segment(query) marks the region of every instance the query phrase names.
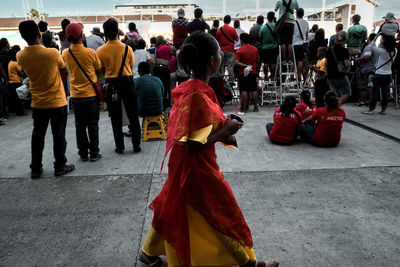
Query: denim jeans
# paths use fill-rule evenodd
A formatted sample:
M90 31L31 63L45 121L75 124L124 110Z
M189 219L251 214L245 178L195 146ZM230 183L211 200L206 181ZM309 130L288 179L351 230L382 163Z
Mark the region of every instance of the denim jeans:
M67 161L65 154L67 143L65 137L65 132L67 120L67 106L62 106L64 107L49 109L40 109L32 108L33 127L31 149L32 160L30 166L32 170L39 170L42 166L42 155L44 147L46 132L50 121L53 138L53 152L55 160L54 167L56 170L62 168Z
M309 125L303 123L302 125L302 129L301 136L304 141L309 143L315 145L314 136L314 131L315 129Z
M71 98L72 106L75 115L76 137L78 150L78 154L82 157L88 157L88 149L91 155L95 155L99 153L99 128L98 124L99 120L99 105L96 97L89 97L87 98Z
M382 98L381 102L382 108L384 111L387 107L388 99L388 93L392 77L391 75L385 75L375 74L373 80L373 86L372 95L369 107L370 110L374 110L376 106L376 104L379 98L380 92L381 90L382 92Z

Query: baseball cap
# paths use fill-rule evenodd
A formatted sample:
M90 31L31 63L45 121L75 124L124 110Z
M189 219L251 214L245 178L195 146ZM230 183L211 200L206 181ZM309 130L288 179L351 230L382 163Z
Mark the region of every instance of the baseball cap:
M66 37L69 39L78 39L80 36L82 32L84 27L83 26L81 23L71 23L67 26L66 31Z

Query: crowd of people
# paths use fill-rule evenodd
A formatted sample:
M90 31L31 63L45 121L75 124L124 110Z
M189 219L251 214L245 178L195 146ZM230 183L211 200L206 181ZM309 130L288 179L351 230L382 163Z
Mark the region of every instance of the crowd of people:
M295 97L288 95L274 114L274 122L266 125L268 135L272 142L281 145L292 145L299 137L304 141L317 146L328 147L336 146L340 143L342 125L347 115L341 107L353 93L349 72L357 72L361 91L359 105L369 104L368 114L373 114L381 91L381 114L385 114L389 86L392 78L392 68L398 67L396 39L399 29L392 13L388 13L378 34L367 35L367 27L360 25L360 15L352 16L353 25L345 32L341 23L336 26L336 34L327 41L324 30L315 25L310 28L308 22L303 19L304 11L295 0L279 0L274 11L279 11L279 17L272 11L265 16L258 16L256 22L248 33L241 29L239 20L235 20L231 27L232 17L225 15L222 27L219 20L213 21L212 28L204 21L201 8L194 9L194 21L187 21L183 8L178 11L178 18L172 21L173 39L171 43L162 36L152 37L148 46L134 23L130 23L126 35L121 31L117 21L111 18L103 23L103 34L100 28L93 28L91 36L85 36L83 25L64 19L61 23L62 31L56 34L49 31L46 22L23 21L19 25L19 32L28 45L22 50L17 46L10 47L6 39L0 39L0 123L4 124L9 112L20 116L27 115L24 109L30 104L33 120L31 174L32 179L40 178L43 172L42 157L46 132L50 122L53 137L54 155L54 176L60 176L72 172L76 166L67 163L65 155L67 143L65 136L68 111L68 96L74 113L78 153L82 161L96 161L102 158L99 148L99 120L100 104L104 97L111 120L116 153L122 154L125 150L123 125L128 125L133 149L136 153L141 151L141 129L139 117L159 116L168 108L170 112L166 154L171 151L167 180L161 192L150 206L154 213L153 223L139 257L141 261L152 266L162 266L160 255L166 255L171 266L223 266L236 265L254 267L275 267L280 263L256 261L251 233L229 186L220 172L216 160L214 144L220 142L230 146L236 146L235 134L243 125L239 117L224 117L222 110L226 97L237 81L241 97L240 110L247 113L250 104L254 104L254 112L258 112L260 71L263 66L264 81L275 81L280 47L282 61L297 64L298 74L305 82L311 70L314 74L314 98L309 90L302 91L299 105ZM31 103L18 99L17 90L28 77ZM378 37L382 37L381 45L377 45ZM60 42L54 42L57 34Z

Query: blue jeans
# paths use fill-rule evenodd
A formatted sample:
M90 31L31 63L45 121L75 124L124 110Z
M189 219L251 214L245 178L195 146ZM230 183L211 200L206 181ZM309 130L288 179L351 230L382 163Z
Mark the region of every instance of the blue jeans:
M302 129L301 136L304 141L309 143L315 145L314 136L314 131L315 129L309 125L303 123L302 125Z
M388 103L388 93L392 77L391 75L385 75L375 74L373 80L373 85L372 96L369 107L370 110L374 110L376 106L377 100L379 99L380 91L381 89L382 93L382 101L381 99L382 110L386 110Z

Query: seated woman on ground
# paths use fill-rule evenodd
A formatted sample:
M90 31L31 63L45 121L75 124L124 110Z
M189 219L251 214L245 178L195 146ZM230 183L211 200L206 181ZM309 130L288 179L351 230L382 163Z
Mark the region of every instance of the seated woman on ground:
M277 109L274 114L274 123L268 123L266 127L270 140L274 143L280 145L289 145L293 144L297 137L301 129L302 116L299 111L295 109L296 105L296 101L295 97L291 96L287 96L284 101L280 108Z
M302 116L303 120L311 116L316 109L317 109L315 105L311 102L311 93L307 90L303 90L300 95L300 99L301 103L300 103L296 106L296 110L299 111ZM309 121L310 125L313 125L313 121Z
M335 92L327 92L324 97L326 107L320 108L315 111L312 115L303 121L302 128L302 137L305 141L310 143L316 146L325 147L334 147L338 145L340 141L341 137L341 132L343 123L346 117L344 109L338 107L338 100L337 96ZM307 124L307 123L311 121L316 121L316 126L314 128Z

